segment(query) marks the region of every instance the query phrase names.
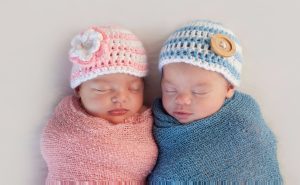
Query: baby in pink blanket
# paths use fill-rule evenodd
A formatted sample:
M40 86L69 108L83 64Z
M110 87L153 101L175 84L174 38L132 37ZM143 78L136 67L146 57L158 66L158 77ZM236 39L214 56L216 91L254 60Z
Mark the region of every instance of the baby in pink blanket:
M75 36L71 43L72 47L69 52L69 59L73 63L71 75L71 87L75 93L64 98L55 109L54 113L44 129L42 134L41 145L41 150L48 167L48 174L45 185L61 184L59 185L74 184L79 185L128 183L129 184L144 184L147 176L155 165L158 150L152 135L152 118L150 109L143 106L143 97L144 85L143 78L147 73L147 64L145 50L140 40L130 31L120 27L93 27Z

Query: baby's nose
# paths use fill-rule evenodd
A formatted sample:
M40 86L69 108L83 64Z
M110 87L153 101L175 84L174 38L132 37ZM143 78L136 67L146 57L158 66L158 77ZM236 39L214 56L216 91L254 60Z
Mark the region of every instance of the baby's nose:
M113 103L126 103L128 98L128 93L125 91L119 91L115 93L115 94L111 99Z
M191 104L192 101L190 95L189 95L186 93L181 93L183 94L179 94L176 98L175 100L176 104L182 105L186 104L184 105L187 105Z

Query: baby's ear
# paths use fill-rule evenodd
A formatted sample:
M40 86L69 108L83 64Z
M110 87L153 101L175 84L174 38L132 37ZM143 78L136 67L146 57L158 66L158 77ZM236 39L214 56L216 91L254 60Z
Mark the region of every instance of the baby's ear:
M74 91L75 96L79 98L80 96L80 91L79 93L80 89L80 86L79 86L75 88Z
M235 87L231 84L229 83L227 87L226 99L227 98L231 98L234 94L235 91Z

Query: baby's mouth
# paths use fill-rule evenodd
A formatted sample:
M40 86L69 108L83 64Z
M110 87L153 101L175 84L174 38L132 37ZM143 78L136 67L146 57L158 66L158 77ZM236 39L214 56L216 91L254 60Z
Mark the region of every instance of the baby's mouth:
M181 120L184 119L182 120L189 118L192 114L193 116L193 113L181 111L174 111L173 114L175 118L176 116L176 118Z
M114 109L107 112L112 116L121 116L126 114L126 113L130 110L121 108L119 109Z

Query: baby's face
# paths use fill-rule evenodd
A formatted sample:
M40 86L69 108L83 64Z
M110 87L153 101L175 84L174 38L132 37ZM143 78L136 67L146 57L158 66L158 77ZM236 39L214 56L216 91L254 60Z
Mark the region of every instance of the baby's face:
M119 123L123 121L127 118L140 111L143 105L143 93L144 87L143 80L137 77L125 74L107 74L85 82L78 88L78 93L81 99L82 104L88 113L94 116L103 118L113 123Z
M225 99L231 97L234 92L234 87L227 82L221 75L215 72L209 71L189 64L181 63L171 63L173 64L168 64L163 67L163 75L161 83L162 89L162 99L163 105L166 111L172 116L182 123L187 123L207 117L213 114L219 110L223 104Z

